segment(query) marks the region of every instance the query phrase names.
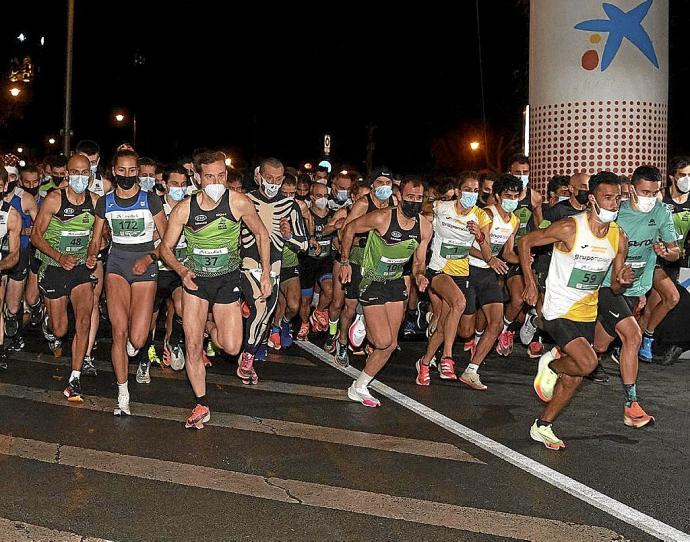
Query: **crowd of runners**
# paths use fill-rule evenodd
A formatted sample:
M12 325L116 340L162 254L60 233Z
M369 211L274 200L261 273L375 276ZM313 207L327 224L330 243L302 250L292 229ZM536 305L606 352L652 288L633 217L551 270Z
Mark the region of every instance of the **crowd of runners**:
M675 363L683 349L675 344L655 345L655 331L670 320L686 290L679 284L690 221L690 156L671 159L666 179L656 167L640 165L628 179L607 171L552 178L544 195L530 187L528 157L515 155L504 173L466 171L454 176L397 175L382 166L367 176L329 165L291 168L274 158L265 159L247 176L231 168L223 152L203 150L167 166L140 155L129 145L120 145L106 165L96 142L80 141L71 157L51 156L20 168L17 156L4 154L0 176L1 283L0 368L7 369L13 352L25 349L24 328L39 327L55 357L62 356L64 341L71 335L71 369L63 390L68 401L81 401L89 385L83 379L96 374L94 358L99 338L109 337L117 391L116 415L130 415L129 363L137 363L136 382L149 385L151 364L186 371L194 394L193 408L185 426L199 428L210 419L205 369L220 352L237 358L236 376L248 385L256 384L267 353L318 337L340 367L348 366L352 357L365 356L364 368L346 392L350 399L372 408L381 404L367 387L399 347L398 337L419 337L427 342L425 353L410 368L410 379L429 387L432 373L478 391L488 390L479 373L489 353L510 357L517 337L535 363L534 390L546 406L531 427L530 436L553 450L564 447L551 425L572 398L583 378L608 382L601 360L607 354L620 366L624 424L638 429L655 420L641 407L637 394L638 362ZM111 329L99 333L104 318Z

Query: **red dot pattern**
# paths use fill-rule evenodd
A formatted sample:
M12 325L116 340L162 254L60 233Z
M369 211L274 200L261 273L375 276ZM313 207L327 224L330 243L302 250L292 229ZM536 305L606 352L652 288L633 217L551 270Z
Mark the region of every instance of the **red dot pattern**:
M604 169L618 174L630 176L636 167L643 165L656 165L666 176L667 146L667 105L633 100L591 100L530 107L530 177L533 187L544 193L549 179L555 175L570 175L583 172L593 174Z

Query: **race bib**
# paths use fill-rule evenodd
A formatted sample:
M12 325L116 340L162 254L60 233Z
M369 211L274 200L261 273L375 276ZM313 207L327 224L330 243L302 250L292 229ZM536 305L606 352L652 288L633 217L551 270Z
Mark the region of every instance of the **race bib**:
M204 273L221 273L228 269L230 260L229 255L229 250L225 247L215 249L205 249L197 248L193 249L192 258L194 264L194 268Z
M125 218L113 218L112 221L113 235L120 237L135 237L143 235L144 231L145 221L143 217L129 217Z
M58 251L67 255L83 252L87 247L89 242L90 232L88 231L62 231L60 235Z
M470 246L449 243L447 242L442 242L440 250L440 256L448 260L455 260L467 258L469 254Z
M643 275L647 262L625 262L630 264L632 268L634 279L636 282Z
M317 256L313 247L310 247L308 251L308 255L314 257L327 257L331 252L331 240L319 240L318 243L321 248L320 252Z
M595 290L600 287L606 275L608 270L598 271L591 271L575 267L572 271L567 285L568 287L580 290Z
M385 278L395 277L396 278L402 275L404 266L409 260L409 258L389 258L382 256L377 266L377 274Z

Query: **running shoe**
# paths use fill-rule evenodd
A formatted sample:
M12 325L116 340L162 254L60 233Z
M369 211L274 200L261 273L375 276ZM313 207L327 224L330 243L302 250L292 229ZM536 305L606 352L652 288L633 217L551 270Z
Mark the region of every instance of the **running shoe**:
M438 367L440 378L444 380L457 380L457 376L455 372L455 363L453 359L449 357L443 357L440 362Z
M88 376L93 377L97 376L97 370L95 366L94 359L92 356L86 355L83 361L81 372L82 376Z
M43 322L45 308L40 301L36 306L32 307L30 305L30 323L33 328L38 327Z
M655 357L654 360L656 362L660 365L665 366L671 365L677 362L684 350L680 347L676 345L672 345L664 352L663 356Z
M642 409L637 401L631 403L631 407L624 407L624 425L635 428L641 428L648 424L652 424L655 422L655 418L649 415Z
M417 306L416 316L416 320L417 326L420 331L426 330L427 325L428 327L428 322L426 318L428 302L424 302L418 301Z
M325 332L328 328L328 311L320 311L315 309L310 316L310 320L312 331L317 332Z
M216 346L210 338L207 342L206 349L206 354L208 358L216 357L219 353L220 351Z
M23 337L21 335L17 335L13 337L6 337L6 349L15 352L19 352L24 349L25 345Z
M281 350L281 328L272 324L268 340L268 346L275 350Z
M554 434L552 428L551 424L544 426L539 426L536 419L530 430L530 437L535 441L543 443L547 449L558 450L565 447L565 443Z
M59 339L55 338L54 340L49 342L49 347L52 353L55 358L59 358L62 357L63 351L62 345L62 341Z
M268 350L268 346L266 342L262 342L257 349L254 357L256 361L265 362L267 358Z
M652 348L654 339L643 334L642 343L639 352L639 360L650 364L653 360Z
M19 326L20 322L17 314L11 315L7 309L7 306L5 306L4 315L4 330L6 338L13 337L19 332Z
M236 372L237 375L245 385L258 383L258 377L253 367L254 360L254 356L247 352L243 352L240 358L238 368Z
M337 335L328 335L324 343L324 347L323 348L326 352L330 354L334 354L336 349L336 347Z
M173 370L178 371L184 369L185 363L185 357L184 350L181 344L171 345L166 342L164 350L164 364L171 367Z
M43 334L46 341L50 343L50 342L55 340L56 338L50 329L49 320L49 316L46 310L41 326Z
M357 314L353 322L348 331L348 337L351 344L356 347L360 347L363 343L366 337L366 326L363 314Z
M245 319L249 318L250 314L251 314L251 310L247 302L243 301L241 305L241 313L243 318Z
M210 422L210 411L208 407L201 405L197 404L193 410L190 416L186 421L185 426L186 429L194 428L199 430L204 428L204 423Z
M139 353L139 349L135 348L128 339L127 344L127 353L129 357L135 357Z
M291 347L293 343L292 328L291 323L287 322L282 322L280 329L280 336L281 344L282 348L287 349Z
M621 346L615 346L612 350L610 354L610 357L612 361L619 365L620 363Z
M535 323L535 321L537 314L535 309L531 309L527 314L524 322L520 329L519 333L521 342L525 346L529 345L533 340L535 334L537 330Z
M473 337L466 340L463 346L463 349L465 352L474 350L476 346L476 343L474 337Z
M202 361L205 367L212 367L213 365L210 359L208 358L206 353L205 350L202 350L201 355Z
M161 361L156 351L155 347L152 343L148 349L148 357L150 365L159 367L161 365Z
M559 357L557 349L554 348L544 353L539 360L538 367L538 371L533 384L535 391L541 400L545 402L550 402L552 397L554 388L558 378L557 373L550 369L549 364Z
M600 362L595 369L591 373L584 378L586 378L591 381L597 383L605 384L609 382L610 378L604 369Z
M143 360L139 363L136 375L136 381L140 384L151 384L151 379L149 370L150 368L150 364L148 360Z
M353 356L361 357L362 356L368 355L368 353L365 347L363 346L356 347L356 346L349 345L349 348Z
M529 358L535 359L539 358L543 355L544 351L544 346L540 336L537 341L532 341L529 345L527 351Z
M335 340L336 349L334 359L335 363L339 366L344 368L349 366L349 359L347 349L347 345L342 344L339 340Z
M73 402L83 402L81 386L79 378L73 378L69 380L68 385L63 392L68 401Z
M129 404L129 399L130 399L129 395L118 395L118 403L114 410L114 415L117 416L127 415L131 415Z
M496 353L504 357L508 356L512 353L513 349L514 332L508 331L504 331L499 335L498 339L498 343L496 347Z
M296 339L298 341L306 341L308 340L309 330L309 323L307 322L302 322L298 333Z
M466 370L462 374L459 380L474 390L483 391L488 390L487 386L482 383L478 373L476 372L470 372Z
M362 404L368 407L379 407L381 404L379 400L370 394L367 388L360 389L356 387L356 382L353 381L352 385L348 389L347 393L349 398L354 401Z
M421 357L416 363L417 375L416 379L416 383L421 386L430 386L430 366L422 363Z

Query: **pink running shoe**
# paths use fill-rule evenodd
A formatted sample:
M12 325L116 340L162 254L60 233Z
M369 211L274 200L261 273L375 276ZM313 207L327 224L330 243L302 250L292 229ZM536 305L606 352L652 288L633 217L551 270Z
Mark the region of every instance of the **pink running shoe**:
M242 381L245 385L258 383L258 376L253 367L254 357L253 355L247 352L243 352L241 356L236 374Z
M208 407L197 404L193 410L190 416L185 423L185 427L188 429L190 428L203 429L205 423L207 423L210 419L210 411Z
M513 349L513 342L514 332L504 331L499 335L498 339L498 343L496 347L496 351L498 355L504 356L508 356L512 353Z
M453 359L449 357L445 357L440 360L439 366L439 370L440 378L446 380L457 380L457 376L455 372L455 363Z

